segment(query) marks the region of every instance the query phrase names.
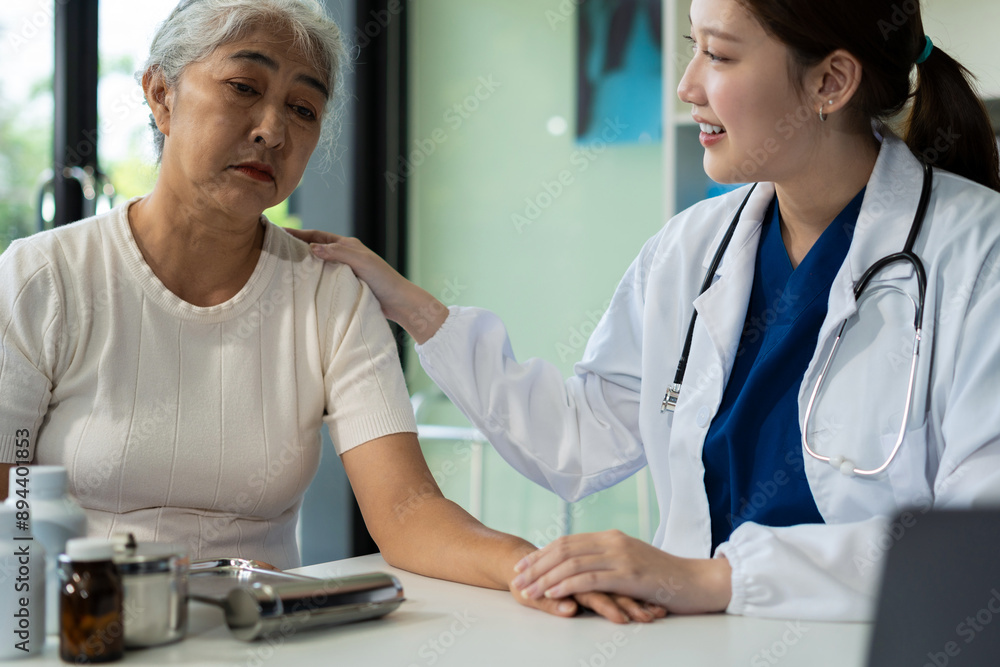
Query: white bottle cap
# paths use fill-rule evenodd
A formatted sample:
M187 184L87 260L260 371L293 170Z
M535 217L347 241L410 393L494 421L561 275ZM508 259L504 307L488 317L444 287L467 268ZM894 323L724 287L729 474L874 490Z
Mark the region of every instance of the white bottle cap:
M13 507L4 503L0 503L0 537L8 538L16 536L28 536L31 534L24 531L16 531L15 524L17 510Z
M66 546L66 558L71 561L78 562L94 562L111 560L113 555L113 543L106 539L85 537L83 538L74 538L67 541Z
M21 479L25 479L27 483L28 497L29 502L33 499L46 499L59 498L66 494L68 483L68 475L65 467L54 465L32 465L27 467L28 475L18 475L16 467L11 468L9 474L9 489L14 491L16 482Z

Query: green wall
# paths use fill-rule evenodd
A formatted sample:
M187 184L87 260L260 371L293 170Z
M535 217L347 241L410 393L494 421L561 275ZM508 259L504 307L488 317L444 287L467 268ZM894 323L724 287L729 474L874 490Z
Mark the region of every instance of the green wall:
M585 147L574 144L576 35L575 3L531 0L424 0L410 3L410 152L400 174L409 184L410 277L447 303L485 307L499 314L507 324L518 359L541 357L554 363L568 376L583 352L583 343L607 304L619 280L644 242L662 226L662 145L656 143ZM548 542L558 528L561 508L556 498L521 477L486 448L484 522L539 542ZM574 530L596 530L614 527L639 536L635 479L574 507ZM425 452L447 495L464 504L468 501L468 451L463 443L424 441ZM462 423L453 408L424 410L421 422ZM410 354L407 371L411 389L420 390L432 385ZM565 118L570 128L557 137L547 129L552 117Z

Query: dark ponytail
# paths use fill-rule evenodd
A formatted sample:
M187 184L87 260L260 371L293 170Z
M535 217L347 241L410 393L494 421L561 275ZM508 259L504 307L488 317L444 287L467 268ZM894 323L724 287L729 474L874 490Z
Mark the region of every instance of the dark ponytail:
M873 119L889 122L898 116L913 99L904 132L905 141L913 153L923 160L996 190L1000 192L1000 159L993 129L984 105L974 89L969 72L935 45L925 61L917 66L917 89L911 92L911 72L926 47L919 0L738 0L770 34L789 47L793 55L792 74L799 81L806 69L818 63L836 49L844 49L859 59L863 68L863 79L852 103L854 111L866 121Z
M917 66L918 78L911 111L908 119L905 140L911 150L927 162L1000 191L1000 156L995 135L985 106L973 88L971 75L966 68L935 46L926 61Z

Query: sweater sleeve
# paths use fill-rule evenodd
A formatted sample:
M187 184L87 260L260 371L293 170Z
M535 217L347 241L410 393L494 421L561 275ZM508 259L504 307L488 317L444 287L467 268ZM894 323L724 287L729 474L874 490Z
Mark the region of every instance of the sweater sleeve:
M63 311L52 265L25 240L12 244L0 257L0 463L15 463L33 460L38 431L48 409L53 387ZM18 449L23 453L25 439L29 456L27 460L18 457Z
M357 280L348 268L330 269L323 269L335 275L325 282L333 294L321 298L332 307L328 316L324 360L324 378L327 416L323 417L329 428L332 440L339 455L365 442L391 434L417 431L416 424L402 372L396 345L379 303L367 285Z

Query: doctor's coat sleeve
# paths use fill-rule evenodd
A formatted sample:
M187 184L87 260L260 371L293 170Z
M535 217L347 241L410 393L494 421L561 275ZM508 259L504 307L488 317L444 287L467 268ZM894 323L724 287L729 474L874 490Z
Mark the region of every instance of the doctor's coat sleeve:
M435 336L416 348L423 368L459 409L486 436L503 458L523 475L571 502L610 486L642 469L646 463L639 432L639 406L642 354L642 277L647 275L655 236L627 271L607 310L588 341L583 360L574 367L575 375L566 380L555 366L538 358L518 363L502 321L491 312L475 308L451 307L449 316Z
M936 314L938 322L934 377L930 384L931 399L927 416L929 460L940 460L936 468L927 472L927 485L932 491L932 500L915 501L894 524L885 516L854 523L798 526L775 528L752 523L742 524L716 552L728 558L733 568L733 594L728 613L767 617L844 621L872 619L885 554L894 542L905 537L907 527L931 509L963 509L996 504L1000 501L1000 413L997 409L1000 384L1000 283L997 279L1000 254L995 248L988 257L966 307L951 312L925 313L925 319Z
M18 463L27 462L16 458L17 444L27 435L30 459L34 459L34 448L40 427L49 406L59 352L66 348L62 296L51 265L41 253L24 241L15 241L0 257L0 463Z

